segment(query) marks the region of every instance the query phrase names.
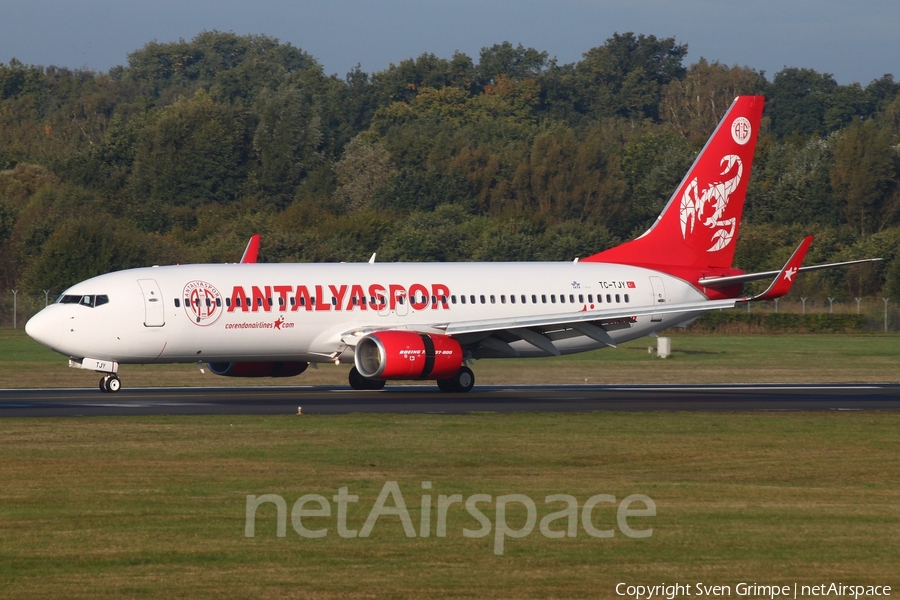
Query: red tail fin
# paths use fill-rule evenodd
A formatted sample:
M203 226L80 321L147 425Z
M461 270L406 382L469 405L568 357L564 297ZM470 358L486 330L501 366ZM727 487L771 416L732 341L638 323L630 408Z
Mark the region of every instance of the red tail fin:
M764 103L764 96L741 96L735 100L652 227L639 238L583 259L585 261L618 263L649 267L665 271L670 267L678 269L727 269L731 267Z

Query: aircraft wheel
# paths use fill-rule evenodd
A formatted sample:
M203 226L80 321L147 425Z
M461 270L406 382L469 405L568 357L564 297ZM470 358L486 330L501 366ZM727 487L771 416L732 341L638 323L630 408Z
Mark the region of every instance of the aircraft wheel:
M103 376L100 380L99 385L99 390L104 393L110 392L109 391L108 384L109 378L108 374L107 376Z
M381 390L385 387L386 381L381 379L367 379L368 388L366 389L373 390Z
M349 375L349 384L353 390L364 390L368 389L368 382L359 372L355 366L350 369Z
M113 375L108 380L106 384L107 390L111 393L115 393L119 391L121 387L121 381L117 376Z
M443 391L465 393L470 391L474 385L474 373L467 367L463 366L454 377L444 380L438 380L439 388ZM441 385L443 384L446 388Z

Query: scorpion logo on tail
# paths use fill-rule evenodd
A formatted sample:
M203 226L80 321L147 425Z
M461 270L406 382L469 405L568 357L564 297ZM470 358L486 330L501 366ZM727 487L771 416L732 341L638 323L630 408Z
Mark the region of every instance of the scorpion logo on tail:
M706 252L713 252L725 248L733 239L736 227L736 218L723 219L730 195L735 191L741 180L743 168L741 160L737 155L725 155L720 162L723 167L722 176L734 172L733 176L726 181L710 183L706 189L700 192L696 176L688 185L682 197L680 207L680 221L683 238L692 233L696 222L703 218L709 203L712 207L712 211L703 223L705 227L714 229L711 239L714 243Z

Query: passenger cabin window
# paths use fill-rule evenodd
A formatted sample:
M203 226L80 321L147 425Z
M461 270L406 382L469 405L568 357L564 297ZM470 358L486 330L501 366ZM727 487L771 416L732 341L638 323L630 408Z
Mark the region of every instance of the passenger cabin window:
M471 304L475 304L476 302L475 295L470 295L470 302Z
M537 297L536 295L532 295L531 298L532 298L532 302L533 304L537 304Z
M631 302L630 301L629 296L630 295L626 294L624 296L624 301L627 303Z
M617 294L615 296L616 303L620 303L620 296L621 295Z
M542 303L546 304L547 302L547 296L545 295L541 295L541 299Z
M556 303L556 298L555 294L551 294L550 299L551 299L551 303Z
M527 303L526 297L524 294L520 297L522 305Z
M609 294L607 294L606 297L606 301L607 303L611 303L612 301L611 295Z
M490 302L491 304L495 304L495 297L494 295L490 295Z
M516 296L514 295L510 295L510 302L513 304L517 303L516 302ZM501 300L503 300L503 296L501 296Z
M560 294L560 303L564 303L566 302L565 295Z
M179 308L180 306L180 300L179 298L175 298L174 300L174 304L176 308Z
M481 304L485 304L486 302L485 296L484 295L480 295L480 300Z
M506 304L506 297L505 295L502 295L500 296L501 304Z
M461 295L460 299L462 304L466 304L466 297L465 295Z
M569 298L570 303L574 303L575 302L574 297L575 296L571 294L570 293Z
M452 305L453 304L457 304L457 298L455 294L450 296Z

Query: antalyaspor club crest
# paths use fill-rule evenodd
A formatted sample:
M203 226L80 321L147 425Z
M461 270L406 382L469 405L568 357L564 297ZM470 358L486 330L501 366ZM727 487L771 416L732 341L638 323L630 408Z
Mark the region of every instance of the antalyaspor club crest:
M680 206L680 221L683 238L693 231L697 222L706 217L702 226L713 230L711 238L712 246L706 251L711 252L723 249L732 242L736 228L736 218L723 218L731 195L736 189L741 181L743 166L739 155L728 154L720 160L722 181L708 183L701 193L697 178L692 179L684 191ZM731 125L731 135L735 142L744 146L751 138L752 126L746 117L737 117Z
M212 285L204 281L194 280L185 285L182 296L186 313L192 322L201 326L206 326L215 322L223 311L222 300L219 291Z

